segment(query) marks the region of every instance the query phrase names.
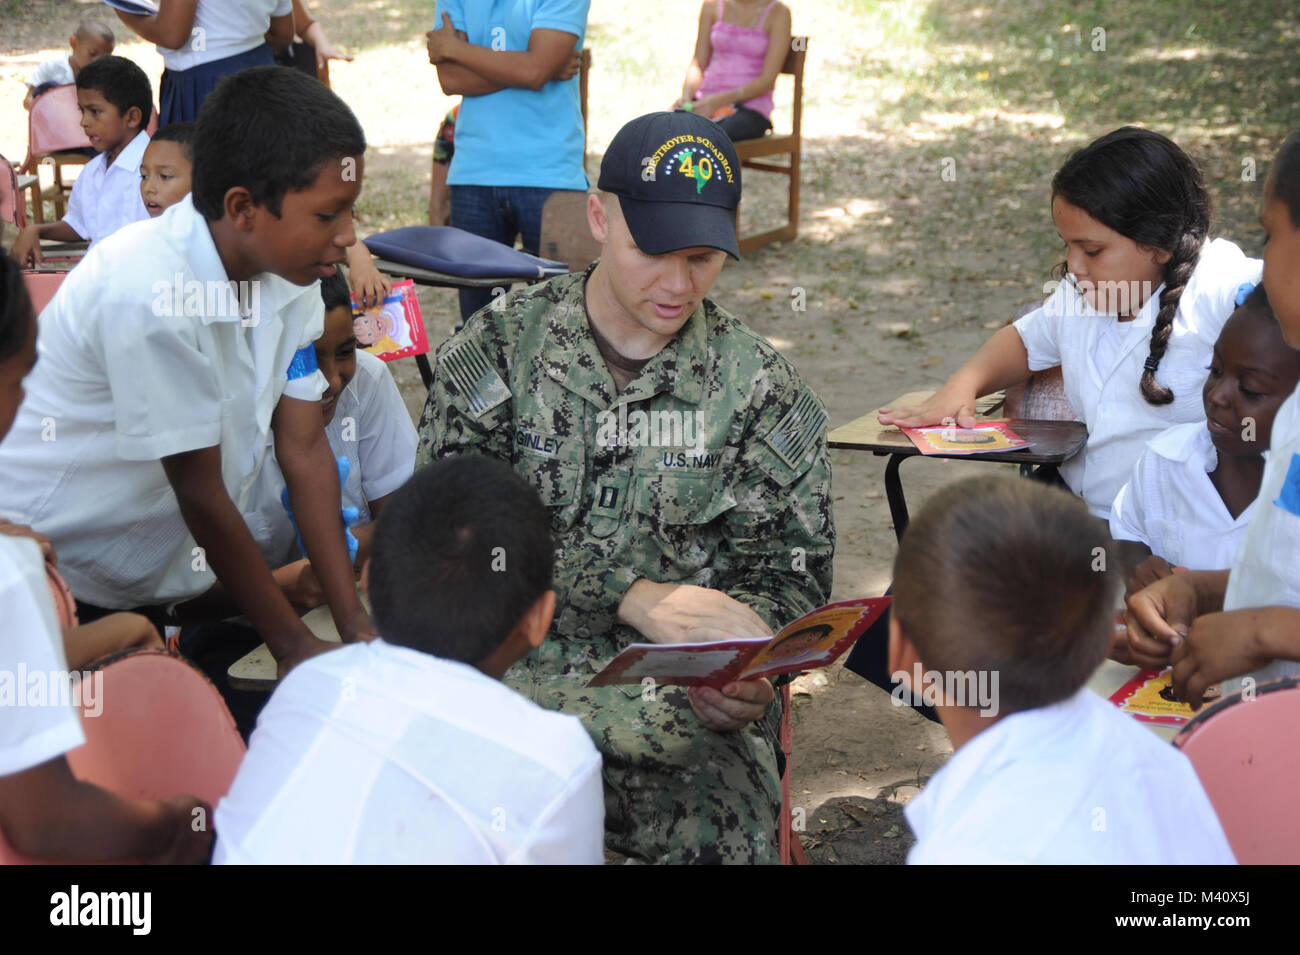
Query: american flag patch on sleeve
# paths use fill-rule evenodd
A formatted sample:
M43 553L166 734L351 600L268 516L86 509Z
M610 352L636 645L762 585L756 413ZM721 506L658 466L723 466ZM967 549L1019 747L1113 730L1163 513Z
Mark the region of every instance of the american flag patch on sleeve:
M439 360L439 366L455 390L464 400L472 416L476 418L510 398L511 393L507 385L488 361L478 344L470 339L466 339L448 350Z
M791 469L798 469L800 462L817 440L827 420L827 414L811 391L805 387L794 404L777 425L764 439L782 461Z

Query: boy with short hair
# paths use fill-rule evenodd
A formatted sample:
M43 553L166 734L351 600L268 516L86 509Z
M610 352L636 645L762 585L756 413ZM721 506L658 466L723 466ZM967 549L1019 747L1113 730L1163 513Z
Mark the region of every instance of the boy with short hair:
M334 273L355 238L350 214L362 184L364 136L352 112L326 87L295 71L261 67L226 78L206 103L195 134L194 192L156 219L132 225L90 250L42 314L40 360L10 438L0 450L0 486L13 489L5 499L12 518L51 538L84 622L111 610L138 608L158 624L168 624L175 604L207 591L216 573L285 668L329 646L312 636L277 586L241 516L272 433L305 546L345 641L372 635L370 620L358 601L339 511L340 489L319 406L326 381L317 369L313 344L323 330L323 307L315 279Z
M552 582L554 552L548 512L535 491L501 461L468 455L424 468L394 495L377 521L366 578L380 638L308 660L281 683L262 714L237 778L216 811L216 863L601 863L603 833L601 759L578 718L545 711L499 682L507 669L543 642L556 606Z
M145 150L140 163L140 191L148 216L155 218L190 192L192 187L194 123L175 123L158 129Z
M947 692L937 710L956 752L904 811L918 839L908 863L1105 863L1109 864L1234 863L1226 838L1188 758L1084 686L1106 654L1119 576L1096 569L1098 557L1110 557L1114 544L1080 499L1039 484L998 476L956 482L939 490L904 532L896 562L889 665L895 680L943 686ZM992 688L992 698L967 699L972 686Z
M23 103L25 109L30 110L36 97L51 87L73 84L83 68L100 57L112 54L115 47L115 37L110 28L97 18L86 18L81 20L75 32L68 41L72 51L68 57L58 57L42 62L27 81L28 90Z
M150 139L145 130L152 114L152 91L147 75L129 59L107 55L84 67L77 76L77 96L82 115L81 125L99 155L89 162L75 181L63 220L26 227L12 246L11 255L26 268L41 262L40 240L45 239L70 242L89 239L92 245L124 226L148 217L139 190L139 165Z

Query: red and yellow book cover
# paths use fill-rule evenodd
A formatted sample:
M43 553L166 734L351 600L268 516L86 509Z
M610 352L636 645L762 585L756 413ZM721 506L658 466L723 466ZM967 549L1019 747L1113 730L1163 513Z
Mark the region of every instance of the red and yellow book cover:
M1031 447L1031 443L1022 438L1003 422L993 422L973 428L959 428L951 425L938 427L906 428L902 429L921 453L927 455L968 455L1012 451Z
M1172 726L1181 726L1189 722L1196 712L1187 704L1174 698L1172 694L1172 668L1167 668L1162 671L1140 670L1111 696L1110 700L1139 721ZM1219 688L1214 687L1211 693L1207 694L1206 703L1217 697Z
M353 300L353 325L358 347L371 353L387 362L429 352L429 346L413 280L408 279L394 283L390 294L381 305L358 310Z
M627 647L589 682L588 686L637 684L651 678L656 684L721 687L735 680L744 680L814 669L831 664L856 641L888 607L891 597L846 600L820 607L786 626L775 636L689 644L634 644Z

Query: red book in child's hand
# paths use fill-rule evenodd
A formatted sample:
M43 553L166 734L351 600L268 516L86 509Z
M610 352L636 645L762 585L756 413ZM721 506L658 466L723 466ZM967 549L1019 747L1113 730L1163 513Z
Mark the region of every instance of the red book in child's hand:
M588 686L639 684L649 680L656 684L721 687L731 682L819 668L832 663L872 625L892 600L887 597L843 601L823 606L787 625L774 637L746 638L708 643L636 644L629 646L589 682Z

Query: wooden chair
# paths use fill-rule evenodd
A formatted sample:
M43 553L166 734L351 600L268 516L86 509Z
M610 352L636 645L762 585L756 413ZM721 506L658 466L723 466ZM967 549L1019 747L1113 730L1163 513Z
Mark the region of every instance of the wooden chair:
M12 165L4 156L0 154L0 221L8 222L21 229L27 225L24 200L21 194L26 184L20 181ZM23 177L24 181L32 177Z
M1294 793L1300 778L1300 761L1295 760L1296 738L1295 728L1300 720L1300 679L1290 678L1258 685L1252 700L1237 693L1209 707L1185 726L1173 742L1191 761L1239 864L1293 864L1300 860L1300 817L1295 814Z
M52 88L35 99L29 112L28 154L17 172L39 175L38 166L42 164L53 166L53 190L47 194L38 184L33 197L33 222L44 223L43 202L47 198L53 201L57 218L62 218L66 210L66 197L72 186L62 178L65 167L85 165L92 157L79 150L91 148L90 142L81 126L81 120L75 85L70 84Z
M786 224L781 227L739 238L739 248L742 255L752 252L772 242L796 238L798 229L800 175L803 78L807 44L807 37L793 37L790 50L780 72L794 76L792 131L787 134L773 134L749 140L734 143L742 167L776 173L789 177ZM762 157L776 156L789 155L787 164L772 162ZM737 225L739 233L739 210L737 210Z
M779 740L784 757L784 770L781 781L782 791L782 803L778 826L778 852L781 865L806 865L810 864L793 824L790 788L790 763L793 747L790 684L785 682L780 689L783 710L779 733Z
M1073 421L1078 417L1065 394L1062 371L1059 365L1039 372L1034 372L1025 383L1005 388L1003 410L1004 417L1036 420L1050 420ZM1039 307L1031 304L1020 308L1015 315L1004 324L1008 325Z

